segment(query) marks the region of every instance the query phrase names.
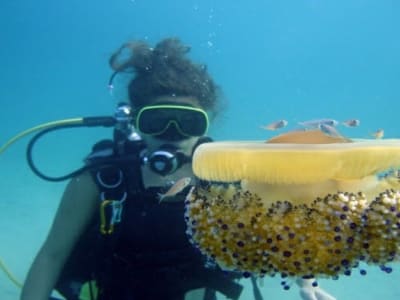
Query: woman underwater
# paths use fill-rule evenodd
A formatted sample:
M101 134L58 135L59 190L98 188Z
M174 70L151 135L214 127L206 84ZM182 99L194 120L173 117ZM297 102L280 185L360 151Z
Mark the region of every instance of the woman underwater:
M106 150L111 149L113 159L119 153L125 153L121 159L115 159L71 180L66 188L48 236L31 266L22 291L21 300L47 300L55 288L68 299L78 299L85 282L91 281L90 290L93 299L107 300L152 299L184 299L187 292L200 288L206 288L201 299L216 299L215 290L232 299L239 299L243 287L236 282L240 274L223 272L215 266L208 266L201 255L189 242L185 233L184 200L190 185L194 184L195 178L192 171L191 156L197 145L211 140L205 136L210 122L218 112L219 90L204 65L195 64L185 56L190 50L177 39L167 37L152 48L144 42L130 42L125 44L110 57L110 64L115 73L133 71L134 75L128 86L129 98L135 127L141 139L126 140L126 144L116 145L110 141L97 144L87 159L88 164L96 162ZM314 287L306 280L299 280L301 298L323 300L334 299L318 287Z

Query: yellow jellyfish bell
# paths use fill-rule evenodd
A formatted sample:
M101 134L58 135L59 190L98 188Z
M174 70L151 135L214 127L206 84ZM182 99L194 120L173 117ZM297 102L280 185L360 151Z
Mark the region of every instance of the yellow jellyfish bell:
M196 176L205 180L228 182L241 181L246 188L257 192L265 200L289 200L302 203L313 201L316 197L339 191L362 191L370 195L391 187L387 182L377 179L376 174L392 168L400 167L400 140L353 140L333 138L325 135L318 130L312 131L294 132L276 137L266 142L217 142L202 145L196 152L193 161L193 168ZM308 143L299 143L303 139ZM289 142L295 139L295 143Z
M187 199L187 215L188 233L194 245L224 268L261 276L279 273L295 277L337 276L344 273L348 276L361 260L374 264L383 265L399 258L400 234L400 193L396 191L400 187L397 169L400 165L400 140L352 140L340 137L330 137L316 130L294 132L278 136L266 142L219 142L204 144L198 147L193 158L193 169L196 176L202 179L202 184L192 190Z

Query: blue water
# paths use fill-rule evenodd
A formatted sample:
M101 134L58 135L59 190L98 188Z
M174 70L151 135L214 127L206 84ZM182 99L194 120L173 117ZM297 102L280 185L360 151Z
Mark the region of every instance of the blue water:
M369 137L370 133L383 127L386 137L399 138L400 85L400 2L396 0L285 0L278 1L208 0L120 0L54 1L2 0L0 4L0 46L1 119L0 144L21 130L49 121L70 117L111 114L117 102L124 99L124 80L117 80L115 94L111 97L107 89L107 81L111 72L107 63L109 55L128 39L144 39L153 44L168 36L177 36L192 47L191 57L197 61L207 63L210 72L223 89L228 103L227 108L216 121L211 132L216 139L265 139L272 134L258 128L272 121L285 118L293 128L298 121L328 117L340 120L358 118L362 122L358 128L342 129L343 134L353 137ZM64 185L44 182L33 176L26 166L24 152L26 140L14 145L0 157L0 190L3 196L0 205L0 257L21 281L33 257L45 237ZM400 299L400 269L397 265L391 275L384 274L372 266L367 277L357 275L337 281L322 281L323 286L339 299ZM60 174L79 165L83 156L97 138L110 136L110 131L103 130L48 137L45 148L48 152L40 163L46 170ZM295 288L285 293L276 279L266 279L262 289L266 299L299 299ZM0 271L0 300L17 299L19 291ZM249 287L243 299L251 299Z

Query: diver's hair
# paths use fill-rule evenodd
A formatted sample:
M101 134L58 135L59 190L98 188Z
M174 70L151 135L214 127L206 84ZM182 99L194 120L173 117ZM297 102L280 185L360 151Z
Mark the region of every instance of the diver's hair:
M217 107L220 90L209 74L205 65L194 63L185 56L190 51L190 47L183 45L179 39L175 38L167 38L158 43L155 48L151 48L146 42L140 41L129 42L124 44L111 56L109 61L111 68L115 71L114 75L120 72L133 72L135 76L130 82L128 86L130 102L134 108L140 108L151 103L156 97L165 96L187 96L196 98L199 102L203 109L207 110L215 115L218 109Z

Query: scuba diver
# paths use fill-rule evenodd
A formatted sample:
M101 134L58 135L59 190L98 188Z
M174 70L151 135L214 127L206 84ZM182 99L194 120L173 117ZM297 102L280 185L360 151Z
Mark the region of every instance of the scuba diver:
M215 299L215 291L219 291L232 299L238 299L243 287L235 281L240 274L223 272L215 266L208 266L201 253L190 244L185 232L184 207L185 194L195 181L191 166L192 154L197 145L212 140L205 136L210 121L218 111L219 89L203 65L193 63L186 56L189 49L177 39L169 38L160 42L153 48L142 42L130 42L125 44L112 55L109 62L114 71L108 87L113 88L113 79L118 73L133 71L134 75L128 86L130 105L121 104L118 108L123 116L131 119L114 130L114 139L101 141L93 146L93 150L85 160L87 169L71 179L66 188L48 236L36 257L27 276L20 299L48 299L53 288L68 299L82 299L81 293L85 290L92 299L106 300L115 299L184 299L186 292L205 287L204 299Z
M113 81L118 74L132 72L133 76L128 85L129 103L120 103L113 118L88 118L84 120L87 126L114 126L113 138L96 143L86 158L84 167L63 177L52 178L41 173L34 164L31 153L35 143L41 136L55 129L51 124L31 140L28 147L28 162L33 171L42 178L55 181L69 179L47 238L33 261L22 289L21 300L36 300L57 299L51 296L54 289L67 300L151 300L155 299L182 300L195 290L201 291L189 299L216 300L216 291L231 299L239 299L244 287L237 281L243 276L240 272L223 271L211 260L204 257L199 250L189 242L186 232L184 199L190 188L198 182L192 171L192 155L198 145L213 141L206 135L211 122L220 110L221 92L204 65L194 63L186 57L190 49L175 38L168 38L161 41L153 48L144 42L136 41L125 43L110 57L109 64L114 71L109 82L109 88L113 90ZM303 299L327 300L335 298L319 297L315 287L307 287L301 279ZM262 296L253 277L252 279L254 299L261 300Z

